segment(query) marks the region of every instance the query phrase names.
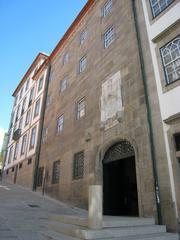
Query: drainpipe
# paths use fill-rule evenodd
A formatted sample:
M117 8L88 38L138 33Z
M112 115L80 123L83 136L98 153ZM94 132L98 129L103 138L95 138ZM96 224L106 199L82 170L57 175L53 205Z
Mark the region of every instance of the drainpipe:
M44 115L45 117L46 102L48 91L49 81L51 66L49 61L48 63L48 67L46 76L45 85L44 95L42 103L41 113L41 117L39 123L39 131L37 143L35 159L34 171L33 186L33 191L36 191L37 185L37 181L39 165L40 158L41 144L42 137L43 131Z
M149 132L150 148L152 160L153 173L154 179L154 185L156 201L157 213L158 220L158 224L161 225L162 223L161 204L160 192L159 187L158 177L156 161L155 146L153 136L152 116L151 111L150 103L148 94L147 79L145 71L144 62L143 52L142 47L140 35L140 32L138 24L136 7L135 4L135 0L132 0L132 6L134 21L137 39L138 48L140 61L141 71L144 89L145 99L147 110L147 117L149 128Z

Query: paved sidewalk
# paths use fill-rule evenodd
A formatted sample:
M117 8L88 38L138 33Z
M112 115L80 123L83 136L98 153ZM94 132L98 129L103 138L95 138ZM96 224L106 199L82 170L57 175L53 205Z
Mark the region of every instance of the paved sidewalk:
M51 199L47 197L43 197L40 193L30 191L24 188L14 185L8 183L0 182L0 240L49 240L54 238L45 237L43 233L49 232L48 227L49 222L48 217L54 214L84 215L85 211L70 207L66 205L55 200ZM59 239L62 240L66 240L71 239L62 235Z

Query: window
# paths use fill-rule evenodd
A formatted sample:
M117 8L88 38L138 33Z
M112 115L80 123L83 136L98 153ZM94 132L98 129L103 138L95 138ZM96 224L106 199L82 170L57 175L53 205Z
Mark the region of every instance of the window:
M166 78L167 84L169 84L179 79L180 79L180 37L178 37L160 49L163 63L163 65Z
M18 141L16 144L16 145L14 153L14 160L16 160L18 155L19 143Z
M180 133L178 135L177 133L174 137L175 139L175 143L176 151L180 151Z
M14 106L16 106L18 98L18 94L17 96L16 94L14 102Z
M22 116L25 110L26 100L26 96L23 101L21 112L21 114Z
M69 53L68 52L64 54L63 63L63 65L67 64L69 61Z
M27 163L29 166L32 162L32 158L29 158Z
M66 90L67 84L67 79L66 78L60 81L60 92L62 92Z
M112 0L108 0L110 1L107 1L103 7L102 13L103 17L104 17L111 13L112 11Z
M25 134L22 139L21 153L21 155L24 155L25 153L27 141L27 134Z
M21 169L23 165L23 163L20 163L19 165L19 169Z
M105 32L104 37L104 47L107 48L108 48L110 44L114 41L114 28L112 27L110 28Z
M30 149L34 148L35 144L36 136L36 126L32 129L31 134L30 145Z
M34 92L34 86L31 90L29 100L28 107L30 107L32 103Z
M20 96L19 99L21 99L23 94L23 87L20 92Z
M42 141L43 143L47 140L48 128L43 128L42 135Z
M19 122L19 129L22 129L23 121L23 117L22 117Z
M19 118L20 106L21 105L18 105L16 113L16 115L15 122L16 120L16 123Z
M152 11L153 17L156 17L157 16L171 4L174 0L150 0L150 3Z
M27 79L26 84L26 90L25 88L26 92L29 88L29 85L30 79Z
M26 113L26 117L25 126L27 126L29 124L30 120L30 116L31 110L28 110L27 115Z
M39 115L40 107L40 99L38 99L35 106L34 117L34 118L38 116Z
M43 82L44 76L42 76L39 81L38 88L38 92L41 91L41 90L43 86Z
M44 167L40 167L38 170L37 184L37 186L42 186L43 180Z
M73 179L78 179L83 178L84 170L84 152L78 152L80 153L76 153L74 156L73 169Z
M52 179L52 183L55 184L53 183L58 183L60 178L60 160L53 162L53 166Z
M13 147L14 146L11 146L9 152L8 160L8 164L11 163L12 159Z
M79 71L80 73L84 71L86 68L87 61L87 57L85 56L81 58L79 62Z
M58 133L63 131L64 127L64 115L61 115L57 120L57 131Z
M77 119L78 120L84 116L85 116L85 98L83 98L77 102L77 117L76 115Z
M87 36L87 30L83 30L80 34L80 45L84 44L85 40L86 42Z
M12 172L14 172L15 168L13 166L12 168Z

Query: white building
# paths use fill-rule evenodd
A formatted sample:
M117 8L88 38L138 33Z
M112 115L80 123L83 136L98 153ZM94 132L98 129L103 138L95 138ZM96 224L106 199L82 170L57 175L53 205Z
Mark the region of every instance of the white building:
M23 182L25 186L32 186L34 165L36 150L38 136L39 130L39 123L41 114L41 110L43 103L43 99L47 72L47 68L42 67L45 63L48 58L48 56L42 53L39 53L24 76L19 84L15 90L12 96L15 98L14 103L9 131L9 136L7 152L4 169L6 173L7 178L15 183L16 182ZM44 70L39 71L40 67Z
M144 14L150 49L155 78L157 89L162 121L166 151L167 156L171 187L171 190L173 202L177 220L177 224L179 223L180 207L180 0L145 0L147 1L141 0Z

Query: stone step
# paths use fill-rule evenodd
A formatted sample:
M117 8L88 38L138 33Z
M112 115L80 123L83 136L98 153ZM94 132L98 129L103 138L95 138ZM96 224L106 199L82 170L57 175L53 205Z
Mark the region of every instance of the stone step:
M78 240L80 239L76 238L66 235L59 233L58 233L54 231L48 230L50 231L42 232L41 235L42 235L44 240Z
M104 216L103 219L103 228L116 227L136 226L152 225L156 223L155 222L153 218L149 218L131 217L120 217ZM87 217L78 216L60 215L54 215L49 217L49 219L54 221L61 222L67 224L82 226L86 227L88 226L88 222Z
M99 230L91 230L84 227L75 225L67 224L56 222L51 222L53 223L49 224L49 228L57 232L74 237L82 239L105 239L110 238L108 239L114 238L123 239L123 237L132 236L152 234L159 233L165 233L166 231L166 227L164 226L148 225L131 227L133 226L128 227L112 228L106 228Z

